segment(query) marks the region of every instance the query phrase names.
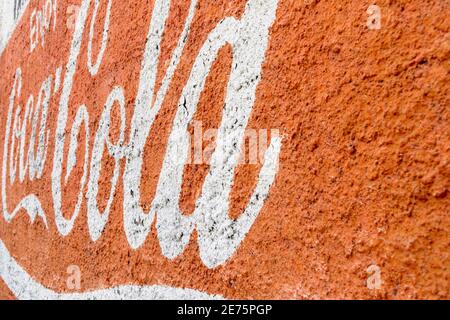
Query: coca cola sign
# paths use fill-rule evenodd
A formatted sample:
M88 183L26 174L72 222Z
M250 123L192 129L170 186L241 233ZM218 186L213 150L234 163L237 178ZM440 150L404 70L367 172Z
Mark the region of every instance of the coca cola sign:
M353 266L356 277L352 295L378 296L391 280L384 278L382 255L369 249L387 227L369 193L388 182L379 180L381 162L362 170L359 151L368 140L351 130L360 126L353 98L361 102L349 88L356 77L352 67L332 69L333 62L345 64L341 58L342 40L330 43L328 38L305 45L306 36L315 34L297 18L326 4L269 0L203 1L34 0L21 3L23 15L19 20L17 8L13 10L17 25L1 56L0 103L1 113L1 176L0 275L7 291L17 298L308 298L333 296L322 282L345 283L342 271ZM323 88L320 79L321 65L329 69L337 87ZM322 40L328 59L312 63L313 51L320 55ZM366 29L364 20L360 22L363 34L383 31L382 26ZM340 103L350 107L335 114L332 107ZM362 171L367 178L357 182ZM371 214L364 213L366 201Z
M108 0L99 53L93 58L92 48L94 30L100 1L81 1L73 32L69 54L65 67L57 69L54 75L48 75L36 94L25 92L21 67L17 68L10 93L5 130L2 175L2 203L4 220L11 222L20 211L26 213L32 222L39 218L48 229L49 212L44 209L37 194L28 194L10 209L7 186L41 179L51 151L49 147L50 137L54 137L51 177L51 189L54 224L62 238L69 235L85 201L89 234L92 241L97 241L103 234L114 200L119 179L123 185L123 226L129 246L138 250L147 239L152 224L156 223L157 236L163 257L174 259L183 253L196 228L201 261L206 267L213 268L225 263L234 253L251 228L267 197L276 174L281 142L280 137L273 137L265 154L255 189L247 207L237 220L228 218L229 196L246 126L253 107L269 37L269 29L274 20L278 1L248 1L241 19L226 17L211 31L196 58L181 95L169 138L154 199L147 210L141 204L141 186L144 149L154 122L162 106L183 53L198 3L191 1L185 21L159 88L155 88L160 56L160 48L171 6L170 1L155 1L148 30L139 77L139 82L130 124L127 129L125 97L126 93L122 86L114 84L104 104L97 128L90 128L90 114L85 103L76 108L75 117L69 122L69 108L77 66L81 63L80 50L83 41L88 41L88 48L86 66L92 79L97 76L108 45L112 0ZM208 75L220 49L227 44L231 46L233 55L222 120L218 130L216 146L211 158L210 168L192 214L186 216L179 208L182 177L188 151L187 130L195 112ZM83 167L76 203L72 211L66 214L63 207L64 201L63 186L71 177L72 169L80 162ZM102 160L105 153L114 162L107 205L101 210L97 201ZM109 139L112 124L111 115L115 106L120 120L119 137L115 142ZM48 108L58 108L54 134L50 131L48 121ZM91 10L92 15L88 34L84 37L88 14ZM58 106L49 106L54 94L59 94ZM85 135L84 146L79 146L82 127ZM77 148L84 148L84 156L77 159ZM89 142L91 130L95 130L93 142ZM21 96L27 101L22 107ZM65 150L67 140L70 149Z

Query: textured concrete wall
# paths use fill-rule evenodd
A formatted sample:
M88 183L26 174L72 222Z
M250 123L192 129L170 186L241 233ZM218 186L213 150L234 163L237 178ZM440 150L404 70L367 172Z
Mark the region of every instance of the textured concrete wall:
M0 298L249 298L294 299L337 298L450 298L449 248L450 214L450 99L448 95L450 44L447 1L401 1L203 0L181 1L159 0L31 0L0 55L0 149L1 171L0 266Z

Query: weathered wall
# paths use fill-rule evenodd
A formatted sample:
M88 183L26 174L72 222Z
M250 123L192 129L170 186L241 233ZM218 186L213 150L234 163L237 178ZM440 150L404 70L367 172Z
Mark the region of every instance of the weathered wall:
M0 57L0 141L2 216L0 220L0 298L262 298L285 299L346 298L450 298L449 247L450 216L450 99L448 94L450 46L449 1L383 1L311 0L207 0L189 1L147 0L109 1L83 0L31 0ZM240 151L245 150L245 161L239 161Z

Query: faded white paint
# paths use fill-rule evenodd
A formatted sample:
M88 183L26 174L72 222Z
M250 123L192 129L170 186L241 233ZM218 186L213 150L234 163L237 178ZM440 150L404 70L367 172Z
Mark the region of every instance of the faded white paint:
M16 20L14 17L14 0L2 0L0 3L0 54L2 53L8 42L16 26L20 20L25 10L28 5L29 1L25 1L22 7L18 18Z
M55 224L60 234L65 237L70 233L79 214L84 196L84 188L87 182L87 209L89 233L93 242L100 238L105 227L120 175L120 161L125 160L123 213L125 233L131 247L137 249L144 243L155 218L159 243L165 257L172 259L182 254L189 241L192 231L197 228L201 261L210 269L224 263L233 255L259 215L278 170L278 160L282 142L280 136L273 136L265 153L256 185L248 204L237 220L229 219L229 198L249 117L253 108L269 38L269 29L275 18L278 0L248 0L243 16L239 19L228 17L222 20L209 35L194 62L190 75L179 100L156 191L150 210L146 213L141 206L140 184L142 177L143 152L153 123L163 103L182 55L196 10L197 0L191 1L184 27L173 53L159 90L154 92L161 43L170 9L171 0L155 0L141 67L138 89L131 124L129 139L125 146L125 93L123 87L115 86L109 94L90 149L89 115L85 105L78 106L71 130L68 153L64 156L71 93L89 10L93 7L88 44L87 67L93 77L97 74L107 48L110 10L112 1L108 2L100 52L93 64L91 44L99 0L82 0L76 21L69 56L61 81L59 67L55 74L54 92L62 85L56 125L51 185ZM228 43L233 47L233 59L221 122L217 136L217 144L210 161L210 167L192 215L184 216L179 207L183 171L189 151L187 129L194 115L208 75L220 49ZM9 184L14 183L18 162L20 182L24 180L26 168L30 171L30 180L41 177L47 153L48 135L45 121L53 76L49 76L42 86L35 109L32 140L36 138L37 114L41 115L37 154L29 152L28 162L24 161L23 150L18 152L15 144L23 145L27 122L32 120L33 100L29 100L22 118L20 105L14 102L21 97L22 71L18 67L11 91L6 126L2 172L2 194L3 216L9 223L23 207L33 222L37 215L48 225L38 197L30 195L23 199L12 212L7 211L6 177L9 168ZM70 216L63 213L62 182L66 184L78 160L76 156L81 125L85 127L83 174L80 180L77 201ZM115 161L109 197L104 212L98 210L97 196L104 147ZM109 140L110 114L115 102L118 102L121 126L118 140L113 143ZM56 299L60 296L41 288L36 284L30 289ZM120 296L134 295L137 287L122 287ZM100 297L116 296L117 292L112 289ZM63 176L63 161L67 159L66 172ZM22 282L26 275L18 272ZM149 295L156 295L155 291L148 291Z
M22 82L21 69L19 68L16 72L13 85L9 99L9 104L7 116L7 121L5 127L5 135L3 155L2 168L1 190L2 200L2 205L3 217L9 223L23 208L29 216L32 223L35 219L38 216L42 218L46 226L48 225L44 211L39 200L36 195L30 194L22 199L11 212L8 212L6 187L7 183L6 175L7 171L8 153L9 140L15 141L17 137L14 133L10 135L13 110L16 94L19 98L21 94ZM9 159L15 162L16 161L15 157L10 156ZM10 183L15 181L10 174ZM14 147L11 150L11 154L15 152ZM24 118L24 122L28 119ZM20 108L16 109L20 111Z
M212 268L224 263L235 251L253 224L263 205L278 169L278 158L281 146L281 137L273 137L265 155L264 162L258 178L256 187L247 206L237 220L229 219L229 197L244 137L245 129L255 101L256 89L261 77L261 68L268 42L269 29L275 18L277 0L248 0L242 19L226 18L210 33L195 62L189 79L182 93L179 103L160 176L154 207L158 215L157 222L158 237L164 255L170 258L174 258L181 254L188 243L193 227L197 228L201 259L207 267ZM232 45L233 57L230 79L228 84L221 124L218 131L217 144L210 162L210 169L203 185L202 192L192 215L184 215L179 208L179 200L181 192L183 171L188 152L187 129L194 115L208 75L220 49L228 43Z
M260 211L276 174L281 142L279 137L273 138L265 156L265 162L261 170L256 188L244 213L235 221L228 219L229 195L234 179L234 172L239 156L246 126L255 101L256 89L261 77L261 68L268 42L269 28L274 21L278 0L248 0L242 19L226 18L211 32L196 59L189 78L179 102L160 176L155 197L149 212L144 212L140 203L141 196L140 187L144 149L153 122L158 112L172 77L170 67L163 81L154 106L151 106L158 63L160 43L169 9L169 1L156 1L150 28L136 104L133 118L124 176L124 221L127 238L132 248L138 248L143 244L156 214L158 237L163 254L172 260L183 252L189 241L192 232L195 226L199 233L200 256L206 266L212 268L224 263L235 251L249 230ZM227 90L223 118L219 130L216 148L211 158L210 169L205 181L193 215L183 215L179 208L183 169L188 155L188 142L187 128L194 114L207 77L220 49L229 42L233 48L233 65ZM182 34L170 66L176 66L179 60L178 51L182 51L185 40ZM184 32L189 29L191 16L189 13Z
M62 211L62 204L61 179L62 175L65 137L65 132L67 124L69 107L69 100L72 89L74 73L75 73L79 53L81 45L82 36L90 4L90 0L83 0L77 18L69 56L64 77L62 90L60 98L55 136L55 147L53 160L52 181L52 188L53 206L56 226L61 235L65 236L69 234L73 227L74 222L79 213L80 206L76 205L70 219L66 219ZM79 194L81 194L85 184L87 172L86 166L81 181Z
M166 300L170 299L181 300L216 300L223 299L223 296L208 294L197 290L185 288L178 288L161 285L149 285L145 286L131 285L123 285L106 289L83 292L65 293L59 293L45 287L33 279L15 260L10 254L3 242L0 239L0 276L16 298L26 300L34 299L57 300L114 300L118 299L143 300Z
M95 0L95 5L93 15L91 20L89 36L88 47L88 51L87 58L88 68L90 72L93 76L97 74L99 68L104 54L106 49L106 47L108 40L108 34L110 22L110 15L112 3L112 0L108 0L105 22L104 23L103 29L101 46L95 64L92 63L92 44L94 33L94 28L98 10L99 6L99 0Z
M40 43L43 47L45 44L45 40L47 33L56 28L57 12L57 0L46 0L40 4L43 5L39 8L34 8L31 13L29 21L29 29L30 51L31 53Z
M92 151L92 156L90 168L90 175L88 185L87 197L88 225L91 239L95 241L99 239L108 220L111 206L114 199L115 191L119 176L121 152L117 152L124 143L125 131L125 99L122 87L116 87L111 92L109 96L99 123L99 128L96 134ZM102 158L105 144L108 148L109 155L114 158L115 163L111 183L110 192L104 212L99 211L97 202L98 186L100 175ZM109 142L109 131L111 122L111 118L110 114L115 102L118 102L120 113L120 127L119 138L116 144Z

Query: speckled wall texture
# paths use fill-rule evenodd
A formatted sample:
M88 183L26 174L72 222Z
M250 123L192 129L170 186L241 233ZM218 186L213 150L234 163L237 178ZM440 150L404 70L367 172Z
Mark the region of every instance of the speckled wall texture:
M440 0L371 1L339 0L30 0L0 56L0 136L1 192L0 241L0 297L26 299L146 298L307 299L349 298L366 299L450 299L450 37L449 2Z

